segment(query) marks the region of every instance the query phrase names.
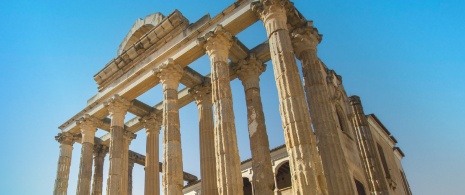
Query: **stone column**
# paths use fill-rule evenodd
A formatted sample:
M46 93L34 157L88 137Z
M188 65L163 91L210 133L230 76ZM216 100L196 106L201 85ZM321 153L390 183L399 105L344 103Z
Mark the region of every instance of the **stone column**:
M213 118L212 105L211 82L206 82L202 84L193 88L188 92L193 94L195 98L198 110L199 122L200 153L201 175L201 187L203 195L217 195L218 193L217 189L216 170L215 143Z
M94 141L96 129L96 126L102 123L101 121L87 114L76 123L80 127L82 138L81 137L82 143L80 165L78 181L77 190L77 195L89 195L90 191L92 175L93 154L94 146Z
M372 194L381 195L385 195L389 193L386 179L383 174L382 165L378 158L377 150L376 145L369 127L368 122L366 117L359 97L357 96L351 96L349 99L353 109L354 114L353 121L358 146L364 166L366 174L369 184L369 188Z
M265 120L260 93L259 78L260 74L265 71L266 66L260 61L256 59L254 54L251 54L248 60L244 60L240 61L237 67L235 67L238 77L242 82L244 88L246 100L248 121L248 127L250 142L250 146L252 157L252 169L253 171L252 182L255 194L266 195L272 195L274 187L274 176L272 168L268 137L266 130Z
M110 137L109 161L110 161L109 175L107 187L107 195L122 195L123 193L122 189L123 179L124 175L128 172L123 172L123 157L125 152L124 141L124 120L128 107L129 109L130 102L122 97L116 95L109 100L105 104L109 111L111 120Z
M106 155L108 152L108 148L107 146L98 144L94 146L94 171L92 187L92 195L102 195L103 181L103 175L104 159Z
M124 139L123 138L124 146L122 154L122 165L123 169L122 174L123 172L122 183L122 195L127 195L129 188L128 190L129 182L129 168L128 170L129 164L129 157L130 159L129 152L129 147L132 140L136 138L136 134L133 133L128 131L124 131L123 135Z
M164 129L163 144L164 148L163 153L163 164L162 168L163 172L163 190L165 194L174 195L182 195L183 183L183 168L182 159L181 136L180 132L179 109L177 102L178 98L178 90L179 82L183 74L183 70L181 66L177 64L171 59L169 60L156 69L155 73L162 84L164 96L163 107L163 123Z
M279 97L281 118L285 136L286 146L290 161L290 169L292 177L292 185L294 194L302 195L319 194L323 194L322 189L326 188L323 184L319 183L315 172L315 168L312 164L313 156L311 155L317 154L316 141L315 137L312 132L310 117L306 104L303 88L295 59L288 28L287 27L287 18L286 11L294 8L288 0L263 0L260 2L254 2L251 9L256 12L263 22L267 32L270 49L270 53Z
M70 133L59 133L55 138L60 144L60 151L58 163L57 174L54 187L54 191L53 194L56 195L67 195L68 185L69 176L71 161L73 147L73 144L75 140L74 136Z
M159 176L159 139L160 127L162 123L162 118L154 114L151 114L142 118L141 121L143 123L146 130L146 135L147 139L146 144L146 150L145 171L145 195L160 195Z
M304 80L305 90L307 97L307 102L316 136L318 137L319 143L318 143L323 165L324 172L326 177L329 194L353 194L355 191L353 185L354 183L351 177L340 140L336 121L332 113L333 108L326 84L326 78L317 56L317 46L321 40L322 36L316 30L309 21L305 27L295 29L292 34L292 40L297 58L301 61Z
M132 185L133 187L132 181L133 169L135 161L135 158L133 156L129 156L128 163L128 180L127 195L132 195Z
M229 50L233 43L231 34L225 31L220 24L213 31L208 33L203 37L198 39L199 45L205 48L211 62L212 101L214 106L215 128L214 126L217 175L217 180L218 194L223 195L243 195L243 189L240 159L238 149L232 99L229 72L228 56Z

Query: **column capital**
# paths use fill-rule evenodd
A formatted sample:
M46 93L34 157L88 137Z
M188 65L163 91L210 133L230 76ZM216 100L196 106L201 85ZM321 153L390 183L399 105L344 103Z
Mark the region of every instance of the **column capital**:
M206 81L194 87L190 89L189 88L189 93L193 95L196 101L196 103L199 107L199 105L209 104L211 107L212 103L212 92L211 83L210 81Z
M94 155L97 156L105 156L109 151L109 147L101 144L95 144L94 147Z
M178 90L177 89L179 85L179 82L182 77L184 72L182 67L178 64L174 62L175 61L171 58L170 58L154 70L154 74L159 78L163 86L163 90L172 89Z
M247 60L240 60L239 62L234 68L238 77L242 82L246 90L247 89L253 87L259 88L258 84L259 80L259 76L266 70L266 65L256 58L255 54L250 54Z
M147 133L155 132L159 134L160 132L160 128L162 124L162 116L158 115L154 113L150 113L150 114L143 117L138 120L143 124L145 128Z
M86 142L93 143L94 143L94 138L96 130L97 127L102 125L103 123L102 121L96 118L89 115L90 114L86 114L78 120L77 119L76 123L80 128L82 136L82 143Z
M124 130L123 135L123 137L129 141L129 142L133 140L134 138L135 140L137 136L136 134L129 131Z
M292 43L297 57L301 59L303 51L312 50L316 52L317 48L316 48L318 44L322 41L322 37L323 35L318 33L318 29L313 27L313 22L311 21L307 21L307 23L303 26L295 29L291 34Z
M116 94L108 100L104 102L105 107L107 107L111 120L111 126L117 126L124 127L124 118L128 109L129 109L130 105L130 101Z
M73 134L66 132L62 133L58 133L58 134L59 135L55 136L55 140L59 142L61 144L70 145L72 146L76 140L76 138Z
M291 10L295 9L293 3L288 0L264 0L260 1L252 2L251 7L252 11L254 11L264 23L267 28L267 33L269 37L273 32L274 32L280 29L288 30L287 23L287 17L286 13L291 12Z
M197 44L205 49L207 54L212 58L217 58L219 59L215 61L227 61L230 48L236 39L228 32L223 28L223 26L218 24L213 31L208 32L204 36L197 39Z

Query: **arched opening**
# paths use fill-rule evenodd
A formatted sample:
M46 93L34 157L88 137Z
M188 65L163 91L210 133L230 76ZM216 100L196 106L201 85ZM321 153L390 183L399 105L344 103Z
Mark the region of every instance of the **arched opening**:
M347 123L348 121L346 115L345 116L343 109L339 106L341 105L336 105L336 112L338 123L338 125L341 131L345 133L346 135L351 136L349 129L349 127Z
M253 195L253 192L252 185L248 178L243 178L243 194L246 195Z
M275 177L277 188L278 191L282 193L280 194L287 194L287 191L290 195L292 188L292 184L290 170L289 162L285 162L287 163L282 164L277 171Z

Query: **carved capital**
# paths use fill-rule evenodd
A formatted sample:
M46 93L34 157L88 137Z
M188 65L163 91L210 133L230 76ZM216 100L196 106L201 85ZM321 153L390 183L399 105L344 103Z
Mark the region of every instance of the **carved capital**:
M80 128L82 134L92 133L93 132L95 133L97 127L101 126L103 123L103 121L89 115L90 114L86 114L78 120L77 119L76 123Z
M127 131L125 130L123 134L123 137L130 142L131 141L134 139L136 139L137 135L129 131Z
M111 98L107 101L103 103L107 108L109 112L111 120L111 126L117 126L124 127L124 118L128 109L130 105L130 101L116 94Z
M209 55L211 59L217 59L211 61L223 61L227 62L230 47L231 47L235 40L235 39L229 32L225 31L222 25L217 25L214 30L207 33L204 36L197 39L197 44L205 49L207 54Z
M308 21L303 27L297 28L291 33L292 43L297 57L301 59L304 54L301 52L306 51L312 51L316 55L317 48L316 48L319 43L321 42L322 38L323 35L319 34L317 28L312 27L314 26L312 21Z
M150 133L154 132L158 133L160 132L160 128L162 124L162 117L153 113L143 117L140 119L138 120L144 125L147 134Z
M266 65L256 58L255 54L249 54L251 55L247 58L249 59L239 61L239 62L234 68L239 78L246 89L253 87L257 87L258 88L259 77L266 69Z
M269 36L274 32L281 29L287 30L287 15L286 17L287 12L291 12L295 9L292 2L288 0L263 0L261 1L253 2L251 5L252 10L258 15L263 22L266 28L268 36Z
M163 86L163 90L172 89L178 90L177 89L179 85L179 82L182 77L184 72L182 67L178 64L175 63L173 59L169 58L168 60L154 70L154 74L159 78Z
M211 82L209 81L205 81L205 82L190 89L189 88L189 93L193 95L196 101L196 103L198 106L205 105L212 105L212 99L211 86Z
M66 133L59 133L57 134L59 135L55 136L55 140L59 142L61 144L70 145L74 145L72 144L76 141L76 137L73 134L65 132Z
M104 157L109 151L109 147L101 144L98 144L94 145L94 156L99 156Z

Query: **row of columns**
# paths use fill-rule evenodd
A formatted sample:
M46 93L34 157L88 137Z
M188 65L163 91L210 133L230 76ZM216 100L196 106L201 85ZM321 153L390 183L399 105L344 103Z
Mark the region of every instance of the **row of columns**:
M287 26L287 13L292 6L288 0L265 0L252 4L252 10L255 11L263 22L267 32L275 79L279 95L279 109L281 114L287 151L289 154L293 191L296 194L353 194L355 192L342 148L337 136L337 128L331 112L332 107L316 53L316 46L321 40L321 35L311 26L305 26L290 33ZM198 39L198 45L204 48L211 61L211 83L206 82L192 89L199 111L200 154L201 153L202 194L210 195L243 195L240 161L237 144L228 61L229 49L235 39L219 25L213 31ZM158 186L158 138L161 124L164 126L163 147L163 189L166 194L183 194L182 150L177 96L177 89L183 73L182 67L170 59L153 72L159 78L163 86L164 100L162 120L153 114L141 119L147 133L146 187L145 194L159 194L159 186ZM248 129L252 151L253 182L255 194L274 194L273 176L265 121L260 97L259 76L265 70L264 64L256 59L252 53L248 59L240 62L235 68L239 79L241 80L246 94ZM106 103L111 119L111 139L109 152L110 153L110 170L106 194L111 195L128 194L128 175L125 174L128 168L128 148L134 134L124 131L124 118L130 103L117 95ZM89 194L92 162L93 138L96 126L88 125L85 120L82 121L83 142L79 175L78 194ZM66 154L71 148L62 144L60 152L59 174L57 174L56 191L62 190L67 185L63 181L68 179L64 175L70 172L67 163L72 156ZM305 86L302 85L294 54L301 60ZM312 125L319 139L321 158L318 151L315 136L312 131ZM68 170L60 168L67 165Z

